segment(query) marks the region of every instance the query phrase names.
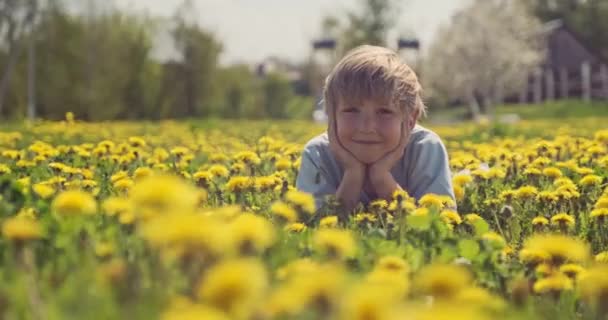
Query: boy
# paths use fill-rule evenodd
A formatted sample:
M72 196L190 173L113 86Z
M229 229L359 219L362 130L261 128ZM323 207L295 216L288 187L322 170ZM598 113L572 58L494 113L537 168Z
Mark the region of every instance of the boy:
M405 63L401 62L397 54L387 48L365 45L349 51L327 77L324 88L324 107L328 117L328 130L310 141L305 145L296 182L297 189L314 195L317 208L322 207L325 195L334 194L339 202L350 212L360 201L366 204L375 199L390 199L395 190L403 189L418 200L425 194L430 193L449 196L454 200L448 156L444 145L435 133L416 124L419 117L426 112L421 97L421 87L416 75Z

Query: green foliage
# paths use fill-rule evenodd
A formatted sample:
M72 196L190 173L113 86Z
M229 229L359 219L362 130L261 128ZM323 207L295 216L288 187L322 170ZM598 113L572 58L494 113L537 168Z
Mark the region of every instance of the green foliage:
M53 1L40 12L39 22L32 31L20 40L24 46L29 37L35 37L36 116L45 119L63 119L66 112L72 112L82 120L191 118L196 117L256 118L269 116L279 118L310 118L312 108L303 107L307 99L294 95L292 83L280 75L276 74L258 78L247 65L219 66L219 59L223 46L222 42L212 33L186 18L187 11L179 11L169 22L140 13L126 13L114 9L95 15L79 15L72 12L64 1ZM0 118L20 119L26 115L28 55L21 54L13 72ZM176 50L176 57L166 61L158 60L153 54L154 43L161 32L167 32ZM0 72L4 72L8 56L7 48L0 47Z

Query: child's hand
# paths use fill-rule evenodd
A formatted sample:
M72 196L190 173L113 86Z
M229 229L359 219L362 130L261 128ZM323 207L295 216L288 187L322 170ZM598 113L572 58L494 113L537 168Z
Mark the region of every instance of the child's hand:
M401 138L396 148L392 150L379 160L370 165L368 169L368 175L375 190L381 195L385 189L394 189L395 181L390 171L401 158L405 150L409 137L408 131L406 131L403 123L401 126ZM395 190L390 190L391 192Z
M329 119L328 134L330 150L339 163L343 166L345 171L351 171L364 176L365 172L365 164L364 164L354 157L354 155L342 146L337 136L336 129L336 121L331 118Z

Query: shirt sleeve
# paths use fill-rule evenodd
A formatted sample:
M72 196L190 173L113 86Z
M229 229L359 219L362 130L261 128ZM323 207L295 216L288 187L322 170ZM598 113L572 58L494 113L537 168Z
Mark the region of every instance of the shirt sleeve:
M301 156L301 162L298 174L296 180L296 188L300 191L306 192L312 194L315 199L316 210L320 209L324 202L327 195L335 194L337 188L330 180L330 178L326 168L322 165L319 153L314 147L306 146Z
M418 142L416 148L419 152L416 152L413 160L414 164L411 171L409 185L411 189L407 191L418 200L423 196L430 193L449 196L455 200L449 164L448 152L438 136L434 135L428 135Z

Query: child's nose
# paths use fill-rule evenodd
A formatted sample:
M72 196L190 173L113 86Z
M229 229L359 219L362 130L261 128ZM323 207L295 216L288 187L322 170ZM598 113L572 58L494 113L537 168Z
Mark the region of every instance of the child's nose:
M360 118L359 125L359 130L362 132L374 132L376 128L376 120L374 116L370 115L362 114Z

